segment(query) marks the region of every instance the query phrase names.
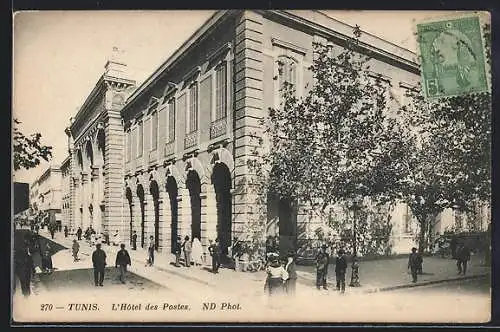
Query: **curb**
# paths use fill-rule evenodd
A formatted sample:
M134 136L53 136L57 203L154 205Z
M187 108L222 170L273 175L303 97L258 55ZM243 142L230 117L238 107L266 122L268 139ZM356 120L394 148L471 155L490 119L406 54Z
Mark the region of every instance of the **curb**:
M478 274L480 275L475 275L459 277L437 280L421 282L422 283L408 284L376 288L368 289L361 292L363 293L372 293L392 291L400 289L411 288L431 285L436 284L449 282L466 280L481 279L486 277L490 274Z

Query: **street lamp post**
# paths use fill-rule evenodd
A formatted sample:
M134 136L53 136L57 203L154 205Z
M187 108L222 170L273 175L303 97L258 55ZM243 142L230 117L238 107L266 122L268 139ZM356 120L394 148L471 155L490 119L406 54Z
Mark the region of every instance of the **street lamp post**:
M357 212L360 208L360 199L361 198L357 197L353 200L351 208L353 211L353 251L351 267L351 276L350 287L360 287L359 276L359 265L357 259Z

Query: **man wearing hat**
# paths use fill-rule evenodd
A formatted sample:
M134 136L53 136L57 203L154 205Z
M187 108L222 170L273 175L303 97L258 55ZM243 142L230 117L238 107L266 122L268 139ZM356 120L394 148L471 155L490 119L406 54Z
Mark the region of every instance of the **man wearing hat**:
M346 259L344 255L344 251L345 250L342 249L338 250L338 254L336 260L335 270L336 276L336 289L341 291L341 293L345 293L345 278L347 267L347 263Z
M92 259L94 271L94 276L95 286L103 286L104 275L106 263L106 256L105 252L101 249L101 243L97 243L96 246L96 250L93 252Z
M409 255L408 268L411 272L412 278L412 282L415 283L417 282L417 274L420 263L420 259L418 254L417 253L417 248L413 247L412 249L412 253Z
M288 278L285 285L287 294L292 295L296 294L295 293L297 277L295 261L295 254L292 250L288 254L287 259L287 263L285 267L285 269L288 274Z
M317 273L316 284L317 289L320 289L321 285L325 290L329 289L327 287L327 275L328 271L329 257L326 251L327 246L324 243L316 256L316 269Z

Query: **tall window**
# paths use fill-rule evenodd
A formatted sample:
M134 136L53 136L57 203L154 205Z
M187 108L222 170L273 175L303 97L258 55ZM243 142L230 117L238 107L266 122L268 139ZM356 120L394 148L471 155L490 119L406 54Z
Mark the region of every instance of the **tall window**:
M279 92L280 100L283 95L286 87L291 89L296 94L297 82L297 62L293 59L289 57L285 56L280 56L277 61L278 67L278 74Z
M168 108L167 106L168 114L168 127L167 138L167 142L173 142L175 139L175 117L176 119L175 112L175 98L171 98L168 102Z
M138 140L137 153L137 157L141 157L143 154L143 147L144 149L143 142L143 138L144 134L143 129L143 123L141 120L138 124Z
M127 141L126 150L126 160L128 163L131 159L131 155L132 151L131 146L132 148L131 136L131 132L132 131L128 130L126 136L126 143Z
M196 82L190 86L189 91L189 103L188 110L189 114L187 126L187 133L191 133L197 131L198 127L198 87Z
M215 90L216 99L215 120L224 119L226 116L226 65L227 64L223 63L216 70L216 92Z
M158 112L156 111L152 113L151 118L151 141L152 139L151 146L151 150L153 151L157 149L158 141Z

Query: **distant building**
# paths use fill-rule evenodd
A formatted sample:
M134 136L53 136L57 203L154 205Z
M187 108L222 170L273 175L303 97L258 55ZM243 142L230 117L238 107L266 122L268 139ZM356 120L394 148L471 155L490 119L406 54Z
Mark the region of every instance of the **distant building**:
M50 218L47 220L55 222L57 221L62 222L60 213L62 208L62 183L61 170L59 165L52 165L44 171L42 175L32 184L30 195L33 199L32 205L35 206L37 211L41 212L44 216Z

